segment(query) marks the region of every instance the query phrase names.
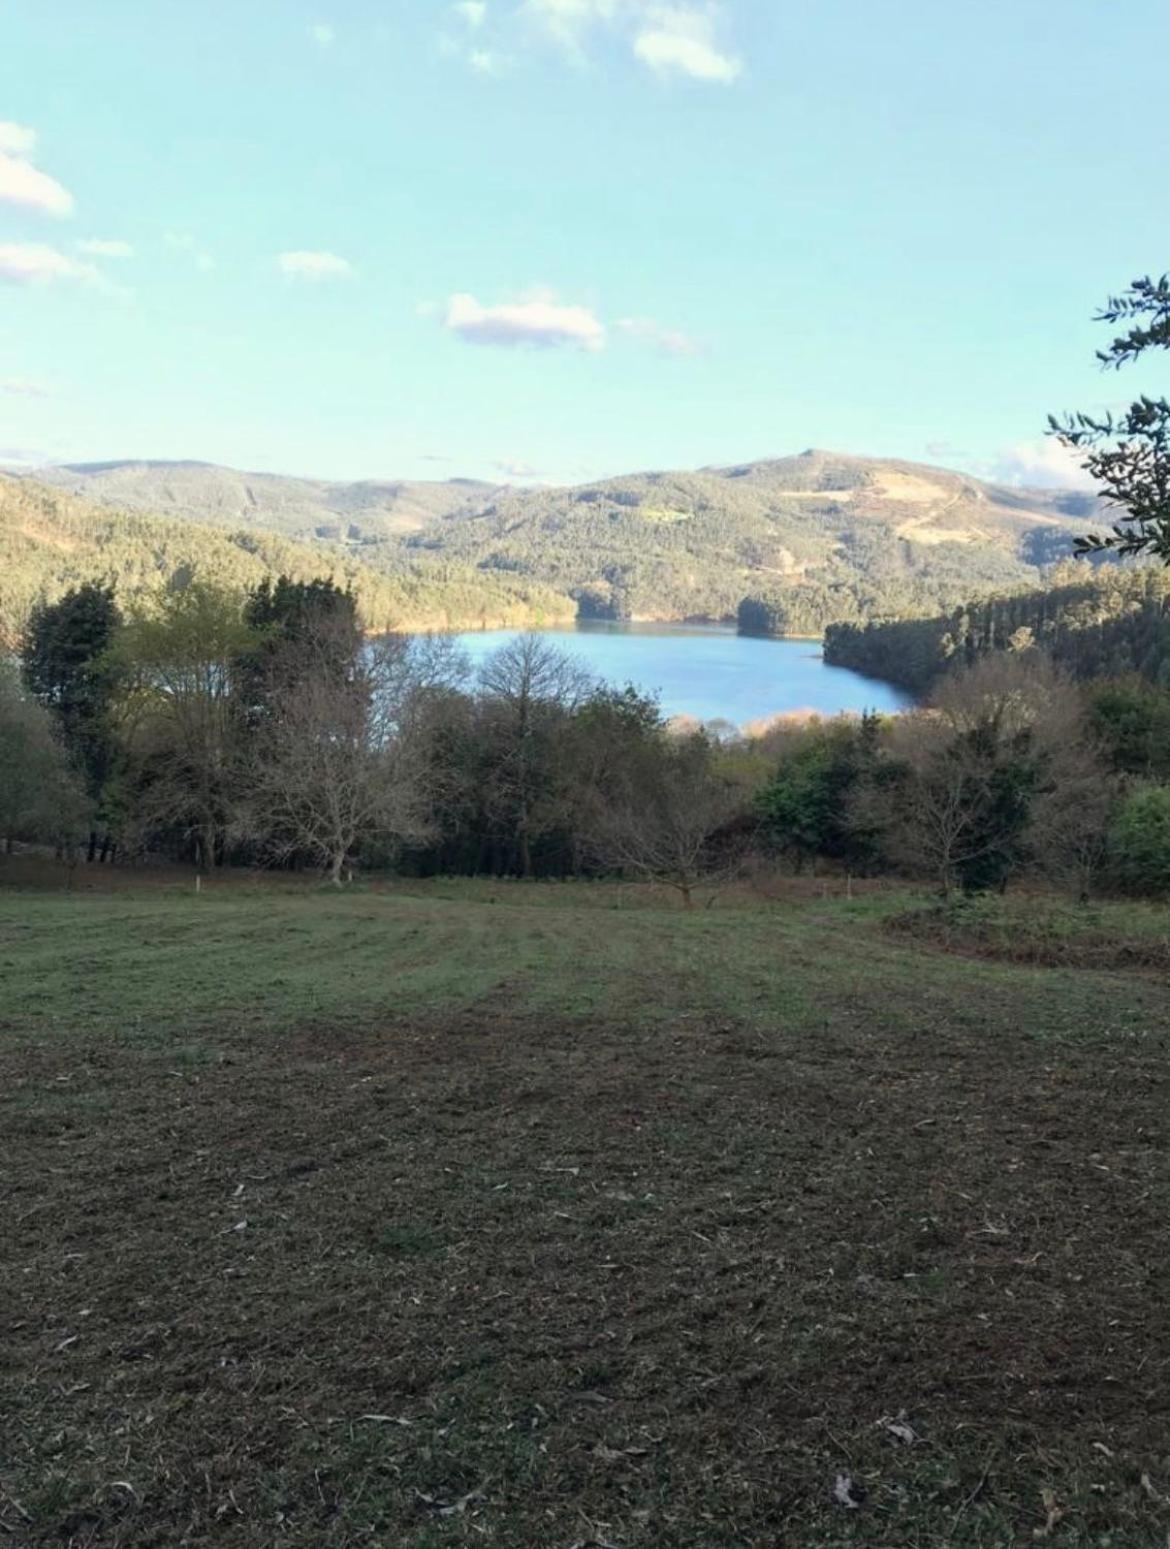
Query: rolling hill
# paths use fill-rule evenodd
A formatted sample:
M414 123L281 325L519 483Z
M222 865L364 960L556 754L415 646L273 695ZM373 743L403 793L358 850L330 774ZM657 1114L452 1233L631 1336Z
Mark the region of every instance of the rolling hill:
M734 617L744 598L767 600L782 627L793 633L818 633L829 623L934 613L970 598L1041 584L1045 567L1069 553L1074 537L1101 523L1095 500L1080 493L1000 487L957 472L906 462L812 450L796 456L691 472L646 472L573 487L516 488L465 481L340 483L242 472L201 463L106 462L40 470L19 484L66 503L84 496L85 520L78 505L60 505L100 540L102 563L119 565L119 539L151 522L165 522L167 555L211 543L200 565L222 568L224 547L251 555L252 568L314 565L354 576L379 623L390 617L403 626L440 619L471 626L489 619L521 623L572 615L653 620ZM273 545L290 540L310 545L291 555ZM31 566L41 574L51 543ZM14 558L19 573L31 562Z
M42 598L52 600L82 581L109 578L116 583L120 600L131 603L196 576L221 585L243 588L280 573L302 580L325 575L355 590L366 626L373 631L443 629L457 625L502 627L573 615L573 603L540 584L509 575L488 576L470 567L424 555L401 555L391 574L374 570L335 544L297 542L266 531L235 529L112 509L27 480L0 476L0 645L11 647L18 639L30 609Z
M290 537L350 542L413 533L442 517L484 504L495 487L459 478L443 482L395 481L337 482L237 470L197 461L112 461L41 468L31 476L37 481L116 508L187 520L256 528Z

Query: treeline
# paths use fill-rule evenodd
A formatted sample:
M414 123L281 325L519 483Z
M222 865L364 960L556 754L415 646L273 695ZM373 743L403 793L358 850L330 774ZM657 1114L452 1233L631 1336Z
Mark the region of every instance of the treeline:
M688 897L697 876L711 871L722 832L738 808L714 741L670 735L655 704L634 692L604 689L535 635L520 636L490 658L477 677L447 636L365 638L353 595L326 579L304 582L282 577L241 593L197 582L124 612L111 588L89 583L33 610L16 668L0 679L0 742L6 762L0 789L0 834L9 844L40 841L86 861L185 860L206 871L223 865L314 866L339 883L355 866L396 866L416 872L487 872L522 876L588 874L615 869L667 879Z
M1080 684L1037 651L995 652L946 676L927 708L905 716L780 725L758 740L671 729L651 699L599 685L536 634L514 638L474 675L447 637L364 638L353 597L330 581L279 579L240 593L197 583L125 612L110 588L88 584L34 610L17 669L0 678L0 838L43 845L88 862L187 861L205 871L233 864L316 868L340 885L356 868L529 877L622 876L668 883L690 904L696 888L765 863L931 879L944 893L1003 888L1022 873L1043 873L1082 898L1101 885L1163 895L1170 890L1170 692L1138 678Z
M1162 566L1105 566L1091 571L1067 563L1054 569L1049 587L971 602L949 613L931 617L832 625L825 631L825 661L892 682L920 695L954 665L969 665L997 651L1027 652L1038 648L1074 677L1081 680L1137 674L1153 683L1170 686L1170 573Z

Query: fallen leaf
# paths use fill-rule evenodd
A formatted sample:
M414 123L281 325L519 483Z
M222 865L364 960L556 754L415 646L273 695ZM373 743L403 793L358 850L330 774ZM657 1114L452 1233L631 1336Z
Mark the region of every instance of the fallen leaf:
M833 1501L847 1509L860 1509L865 1499L865 1490L848 1473L839 1473L836 1477L832 1493Z
M1037 1540L1049 1539L1064 1515L1064 1511L1057 1505L1054 1492L1048 1488L1041 1490L1042 1501L1047 1514L1045 1526L1033 1530L1033 1538Z
M892 1417L883 1417L877 1424L896 1440L906 1445L912 1445L921 1439L906 1418L905 1410Z
M603 1461L614 1462L630 1458L640 1458L648 1455L649 1449L642 1446L635 1446L622 1449L612 1449L603 1443L598 1443L593 1449L593 1455Z
M419 1499L439 1516L446 1517L461 1514L467 1510L468 1506L483 1501L485 1497L480 1490L474 1490L450 1502L443 1502L422 1492L417 1492Z

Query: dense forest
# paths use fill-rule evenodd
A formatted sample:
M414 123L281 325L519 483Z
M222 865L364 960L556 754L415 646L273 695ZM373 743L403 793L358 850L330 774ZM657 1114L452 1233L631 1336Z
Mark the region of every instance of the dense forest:
M272 537L293 538L329 559L329 572L361 592L366 616L401 627L441 621L473 628L485 619L532 623L555 617L739 620L743 629L818 636L828 623L936 613L976 596L1032 585L1091 528L1097 505L1083 494L1001 488L954 472L901 462L812 451L797 456L694 472L639 473L576 487L495 488L463 481L339 485L188 464L107 464L45 471L45 479L121 510L166 516L169 546L205 527L238 546L242 530L267 569L307 574L305 559L277 558Z
M975 600L938 616L830 625L825 634L825 661L878 677L921 695L955 663L968 665L996 651L1023 652L1038 648L1073 677L1083 680L1136 674L1155 684L1170 686L1170 572L1163 566L1110 565L1095 569L1069 563L1056 567L1046 588Z

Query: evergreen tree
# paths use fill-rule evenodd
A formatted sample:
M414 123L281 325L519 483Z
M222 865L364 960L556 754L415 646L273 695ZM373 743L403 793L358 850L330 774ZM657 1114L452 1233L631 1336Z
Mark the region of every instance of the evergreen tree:
M31 695L53 715L68 757L82 779L87 794L100 818L102 801L112 774L116 747L112 714L120 674L109 652L122 618L111 585L86 583L70 591L56 603L37 605L30 618L21 655L23 680ZM97 829L90 832L89 859L93 860L98 849Z

